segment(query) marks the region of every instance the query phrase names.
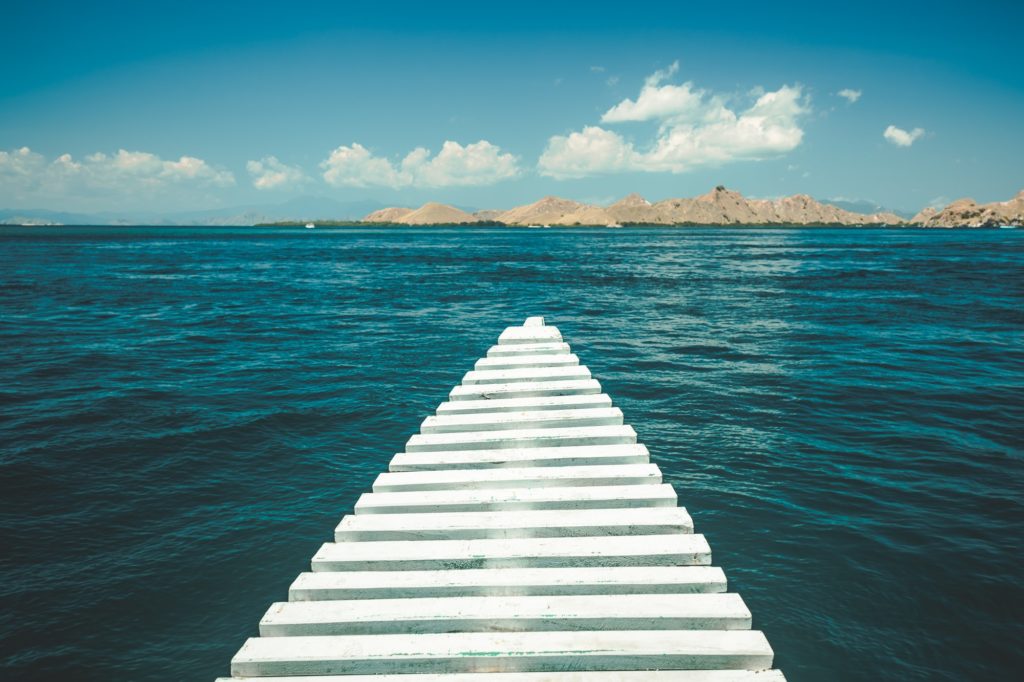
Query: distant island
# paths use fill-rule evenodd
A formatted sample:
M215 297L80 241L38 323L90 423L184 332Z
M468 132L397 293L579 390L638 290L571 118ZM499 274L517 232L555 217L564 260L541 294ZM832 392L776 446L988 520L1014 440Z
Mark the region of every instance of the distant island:
M424 226L437 225L542 227L565 226L623 227L630 226L849 226L992 227L1024 225L1024 189L1009 201L980 205L970 199L961 199L940 210L925 209L909 220L890 212L858 213L801 194L775 199L750 199L735 191L719 186L699 197L668 199L653 203L634 193L609 206L605 207L549 196L531 204L504 210L484 210L471 213L450 205L430 201L419 208L389 207L371 212L359 221L318 221L319 225L365 225ZM296 225L301 221L283 221L264 224L269 226Z
M505 210L468 210L431 201L418 208L385 206L379 202L368 200L343 202L323 197L297 197L279 205L246 206L170 213L68 213L43 209L0 209L0 225L45 226L77 225L224 226L301 227L311 222L324 227L408 226L455 225L467 227L521 226L532 227L569 226L604 227L635 226L726 226L813 227L844 226L869 227L957 227L990 228L1005 226L1024 227L1024 190L1008 201L979 204L971 199L959 199L941 209L927 208L912 216L908 211L900 215L867 202L823 201L801 194L775 199L752 199L720 185L706 194L692 198L673 198L652 203L635 192L606 207L550 196L533 203Z

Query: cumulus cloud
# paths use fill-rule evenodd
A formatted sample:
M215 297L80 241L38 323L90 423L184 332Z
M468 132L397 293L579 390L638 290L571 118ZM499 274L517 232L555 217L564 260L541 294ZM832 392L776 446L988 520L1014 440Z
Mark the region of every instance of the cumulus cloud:
M101 191L130 194L142 191L154 191L173 186L228 186L234 184L235 178L230 172L212 167L203 160L195 157L183 156L176 160L165 160L152 153L120 149L116 154L94 153L77 160L69 154L62 154L51 161L26 146L12 151L0 151L0 179L7 190L20 196L39 195L81 194Z
M321 165L324 181L335 186L385 186L394 188L413 187L438 187L487 185L518 176L520 172L517 158L509 153L502 153L500 148L485 140L463 146L455 141L445 141L440 152L433 156L427 148L419 147L411 151L399 162L375 155L358 143L347 146L338 146Z
M692 82L677 84L667 83L680 69L677 61L666 69L657 71L646 79L636 99L625 99L604 113L600 123L609 124L652 122L658 124L655 140L640 149L618 133L599 126L586 126L579 132L551 137L538 163L541 173L556 178L576 178L602 173L636 171L680 173L701 166L722 164L738 160L755 160L780 155L793 149L801 143L804 134L798 119L810 109L800 86L783 86L772 92L756 91L749 94L753 101L744 109L731 108L725 97L696 88Z
M919 127L909 131L899 128L894 125L889 125L883 133L883 137L888 141L893 144L900 147L909 147L918 139L925 134L925 130Z
M850 104L857 102L860 98L862 94L862 91L848 88L844 88L836 93L840 97L846 99Z
M261 190L276 189L292 186L305 182L307 178L301 168L287 165L281 162L274 156L268 156L258 160L249 160L246 165L247 170L252 178L253 187Z

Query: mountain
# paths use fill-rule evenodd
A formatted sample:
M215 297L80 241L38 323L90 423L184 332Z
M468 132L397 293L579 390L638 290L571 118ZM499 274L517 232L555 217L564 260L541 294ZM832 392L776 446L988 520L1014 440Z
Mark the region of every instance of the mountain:
M532 204L514 208L500 214L496 219L508 225L608 225L616 222L604 208L552 196L548 196Z
M632 193L605 209L609 216L617 223L633 223L658 224L666 222L658 210L648 201L638 193Z
M403 217L400 221L404 224L415 225L444 224L460 224L478 222L477 218L471 214L449 205L442 204L435 202L429 202Z
M1024 226L1024 189L1008 201L979 204L972 199L966 198L955 201L940 210L926 208L911 219L911 223L930 228L943 227L997 227L1003 225Z
M372 212L362 218L362 222L373 223L380 223L393 224L400 223L404 217L413 212L413 209L401 207L390 207L388 208L380 209Z

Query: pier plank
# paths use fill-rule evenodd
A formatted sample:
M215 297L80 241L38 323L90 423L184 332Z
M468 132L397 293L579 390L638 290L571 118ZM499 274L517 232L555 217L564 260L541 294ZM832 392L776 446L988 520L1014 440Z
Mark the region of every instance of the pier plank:
M596 566L678 566L711 565L711 551L704 537L698 534L671 534L666 535L457 540L429 540L414 542L392 541L368 541L323 544L311 560L312 571L352 571L429 570L463 568L522 568Z
M657 484L662 482L661 470L655 464L628 464L623 465L560 467L526 467L476 470L472 469L411 472L386 472L379 475L371 488L375 492L401 492L460 489L485 489L537 487L598 486Z
M498 431L483 431L448 433L415 434L406 442L406 453L437 451L567 446L633 444L637 442L637 434L629 424L608 426L576 427L537 429L517 429Z
M570 353L571 351L569 344L562 342L542 342L542 343L503 345L495 345L489 348L485 357L503 357L525 355L552 354Z
M653 485L601 486L520 488L485 490L457 490L375 493L363 493L354 507L355 514L418 513L446 512L592 509L606 509L648 507L673 507L677 505L677 494L669 484Z
M500 631L504 632L582 630L742 630L751 628L751 614L737 593L695 593L691 594L512 596L360 600L334 600L274 603L260 621L260 636L282 636Z
M588 426L614 426L623 424L623 414L618 407L597 407L550 410L507 412L462 415L428 416L421 424L421 433L452 433L482 431L504 431L522 429L583 427Z
M531 673L488 672L470 673L412 674L349 675L344 678L344 682L786 682L784 677L779 670L750 671L746 670L661 670L617 671L566 671ZM306 676L282 677L249 677L219 678L216 682L244 681L275 682L337 682L337 676Z
M423 571L354 571L301 573L292 584L289 593L289 601L306 601L339 599L398 599L436 597L625 594L659 594L725 592L727 585L726 577L721 568L712 566L576 567L567 568L524 568L450 569Z
M462 414L471 414L493 412L515 412L599 408L612 406L612 401L608 394L593 394L507 399L448 401L439 404L436 410L436 416L454 416Z
M466 672L532 672L565 670L569 661L575 670L734 669L764 670L770 668L774 654L763 633L752 630L705 631L678 630L639 630L635 631L601 631L371 635L277 637L250 638L231 661L232 676Z
M544 382L586 380L591 378L590 369L583 365L571 365L534 368L525 368L490 370L471 370L464 375L462 385L466 386L482 384L503 384L529 382L539 383Z
M488 358L481 358L474 364L474 370L478 371L529 368L538 368L562 366L574 366L579 365L579 358L573 354L537 354L533 355L523 355Z
M593 394L601 394L601 387L599 382L593 379L578 380L500 383L455 386L449 393L449 400L453 401L470 400L478 401L496 399Z
M396 453L389 466L389 471L415 471L445 469L558 466L571 466L649 463L650 453L643 444L621 444L619 445L544 447L422 452L418 453Z
M649 507L651 508L496 512L469 512L402 514L353 514L344 516L335 530L335 542L373 540L486 539L610 535L655 535L693 532L693 521L683 507Z
M562 342L562 336L557 327L553 326L509 326L499 336L497 345L512 345Z

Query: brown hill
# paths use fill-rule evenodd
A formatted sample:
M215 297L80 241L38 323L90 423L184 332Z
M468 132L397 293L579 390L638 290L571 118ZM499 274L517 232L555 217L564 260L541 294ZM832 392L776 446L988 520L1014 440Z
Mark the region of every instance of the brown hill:
M452 206L433 202L429 202L400 219L401 224L419 225L438 224L457 224L477 222L479 219L468 213Z
M731 225L807 225L830 224L855 225L882 224L900 224L902 220L893 214L881 213L868 215L855 213L822 203L806 195L796 195L773 200L761 199L748 199L737 192L719 186L710 192L692 199L669 199L653 204L654 211L669 224Z
M738 192L719 186L705 194L694 198L676 198L663 200L653 204L638 194L631 194L606 208L549 195L536 202L504 211L486 210L470 214L453 207L436 203L429 203L414 211L398 208L383 209L370 214L364 220L368 222L390 222L396 224L458 224L482 221L495 221L514 226L541 225L571 225L606 226L619 224L702 225L850 225L903 224L899 217L890 213L860 214L819 202L807 195L797 195L775 199L748 199Z
M911 223L927 227L997 227L1003 225L1024 226L1024 190L1020 190L1016 196L1006 202L994 202L987 204L978 204L972 199L966 198L955 201L939 211L927 208L912 218Z
M397 207L390 207L375 211L362 218L362 222L395 224L400 222L402 218L413 212L413 209Z
M482 219L452 206L433 202L429 202L414 210L403 208L387 208L376 211L364 217L363 222L369 222L386 223L402 225L445 225L471 223L477 222Z
M506 224L520 226L527 225L608 225L617 222L603 208L552 196L548 196L532 204L514 208L499 215L496 219Z
M663 224L667 222L666 218L648 201L638 193L632 193L605 209L612 218L619 223Z

